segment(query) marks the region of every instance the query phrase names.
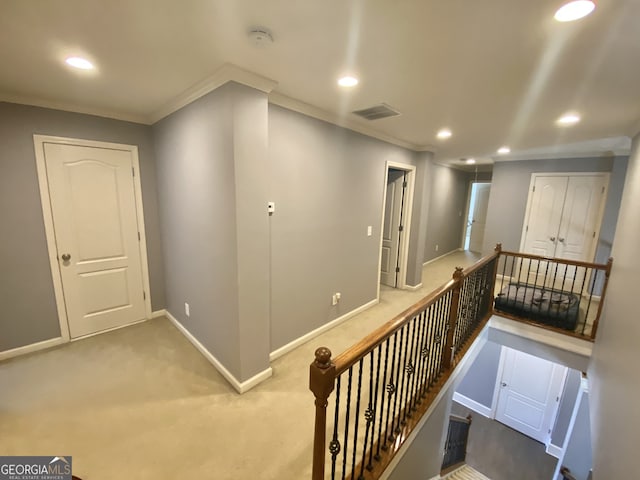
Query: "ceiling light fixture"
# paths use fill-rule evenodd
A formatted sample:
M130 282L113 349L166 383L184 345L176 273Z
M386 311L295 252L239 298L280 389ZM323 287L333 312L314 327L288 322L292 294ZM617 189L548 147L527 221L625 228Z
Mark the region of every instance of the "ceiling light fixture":
M438 131L437 136L437 138L442 139L447 139L451 137L452 136L452 132L448 129L445 128Z
M251 29L248 34L250 39L254 42L255 45L260 46L265 46L274 42L273 37L269 29L262 27L256 27Z
M567 3L557 10L554 16L555 20L562 22L568 22L580 19L590 14L595 8L595 2L590 0L575 0Z
M477 163L475 162L477 161L473 158L469 158L465 160L465 163L469 165Z
M95 68L93 64L88 60L84 58L80 57L68 57L65 61L66 64L70 66L78 69L87 70L91 70Z
M581 118L580 117L580 116L574 113L567 113L557 119L556 123L561 126L568 126L573 125L579 122Z
M506 146L501 146L497 151L497 153L503 155L507 154L511 152L510 148Z
M356 78L352 76L345 76L338 79L338 85L339 85L343 87L352 87L356 86L359 82L360 81Z

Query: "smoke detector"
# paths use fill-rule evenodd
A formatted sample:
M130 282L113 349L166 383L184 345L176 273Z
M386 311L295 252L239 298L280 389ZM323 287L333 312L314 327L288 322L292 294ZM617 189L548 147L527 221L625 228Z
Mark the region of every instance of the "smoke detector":
M261 46L265 46L273 43L273 36L267 28L261 27L255 27L250 30L248 34L250 39L252 40L255 45Z

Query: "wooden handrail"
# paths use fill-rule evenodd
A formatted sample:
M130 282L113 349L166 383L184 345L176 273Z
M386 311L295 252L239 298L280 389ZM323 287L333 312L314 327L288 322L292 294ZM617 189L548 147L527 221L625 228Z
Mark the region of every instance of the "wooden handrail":
M336 375L340 375L362 358L372 351L390 337L409 321L432 304L436 302L449 292L453 290L457 283L479 269L498 257L500 252L498 250L484 257L475 264L461 271L459 279L452 279L426 296L421 300L378 328L348 349L343 352L333 360L336 368Z
M570 471L566 466L562 466L560 470L560 474L563 476L563 480L577 480L576 477L573 476Z

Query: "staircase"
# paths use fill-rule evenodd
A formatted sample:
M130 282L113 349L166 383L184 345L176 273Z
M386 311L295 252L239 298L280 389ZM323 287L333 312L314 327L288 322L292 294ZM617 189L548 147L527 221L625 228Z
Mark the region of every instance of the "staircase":
M441 478L448 480L490 480L489 478L477 471L472 468L468 465L463 465L462 467L448 474Z

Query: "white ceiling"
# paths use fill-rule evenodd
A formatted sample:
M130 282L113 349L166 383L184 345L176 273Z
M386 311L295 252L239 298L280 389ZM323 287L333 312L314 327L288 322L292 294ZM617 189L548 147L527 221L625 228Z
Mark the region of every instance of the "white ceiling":
M566 155L604 153L613 146L629 145L625 138L640 131L640 0L600 0L594 13L581 21L563 24L553 21L553 14L563 0L113 0L1 0L0 5L0 99L55 107L150 123L187 90L218 72L227 63L276 81L273 95L280 103L307 104L320 115L418 150L434 150L439 161L459 163L459 157L478 157L489 163L500 145L510 145L515 159L564 149ZM398 117L366 122L348 113L383 101L403 113ZM73 71L62 63L68 54L86 56L98 66L95 72ZM256 47L246 33L257 25L271 29L274 43ZM581 113L582 121L571 128L558 128L553 122L568 109ZM336 78L346 71L360 77L360 84L349 91L336 86ZM442 127L449 127L454 135L447 141L436 140L435 133Z

